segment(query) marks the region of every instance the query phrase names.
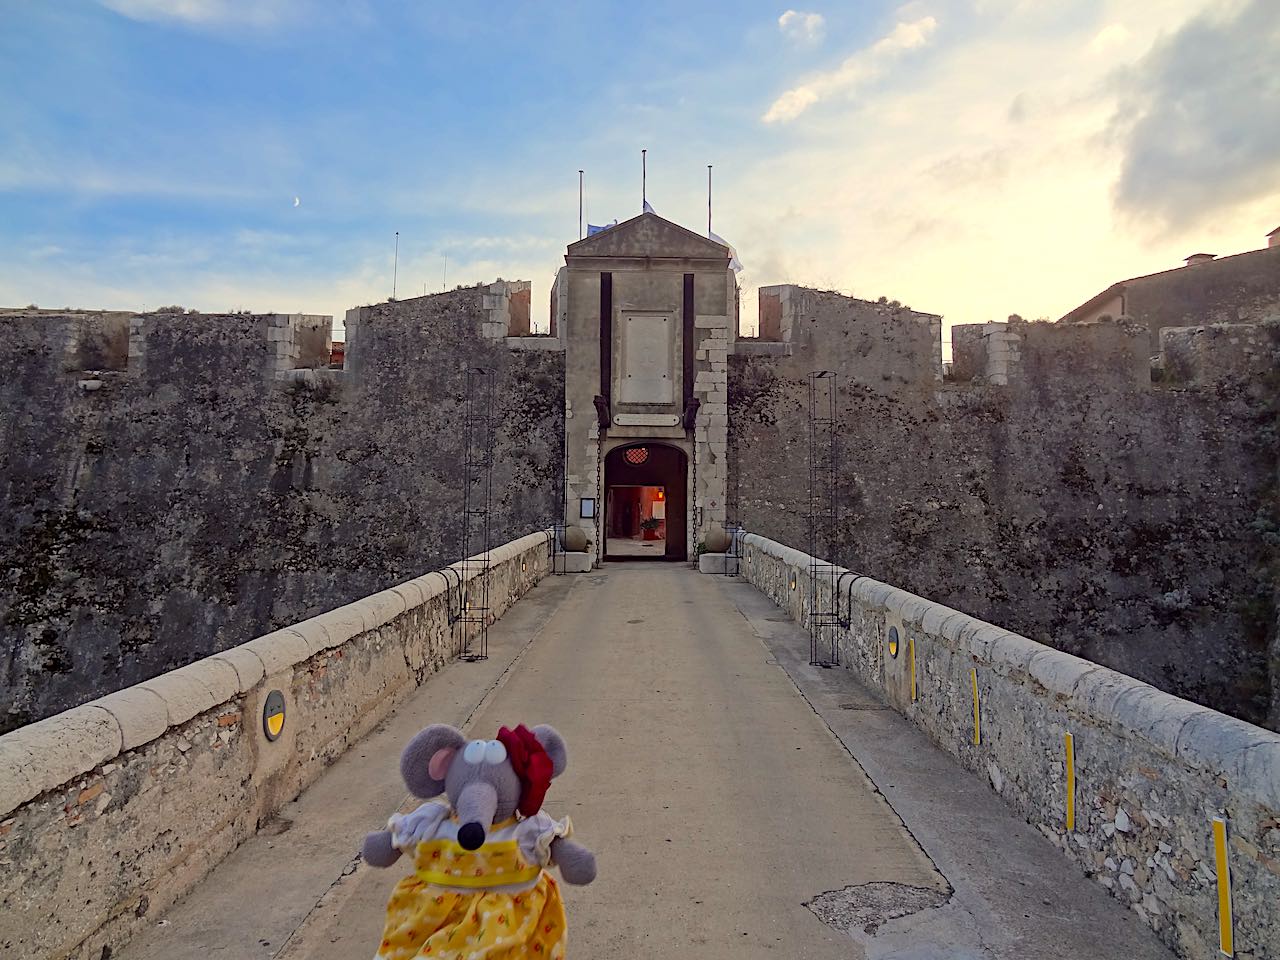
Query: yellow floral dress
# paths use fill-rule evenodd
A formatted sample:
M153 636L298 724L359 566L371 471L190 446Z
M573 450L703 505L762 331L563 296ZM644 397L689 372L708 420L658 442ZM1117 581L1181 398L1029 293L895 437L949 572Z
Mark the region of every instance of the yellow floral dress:
M398 882L388 903L387 918L376 960L515 960L528 957L562 960L565 952L566 918L557 882L544 868L550 860L550 844L557 837L571 834L568 818L558 822L542 811L527 820L512 819L494 825L480 849L468 852L456 842L458 824L440 804L425 804L409 815L393 816L389 824L394 846L414 856L416 871Z

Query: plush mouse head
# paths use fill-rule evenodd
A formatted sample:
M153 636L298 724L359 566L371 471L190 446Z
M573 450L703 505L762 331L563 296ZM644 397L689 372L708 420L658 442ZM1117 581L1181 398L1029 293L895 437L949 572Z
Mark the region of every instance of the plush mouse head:
M503 727L496 740L468 740L453 726L437 724L423 730L408 743L401 756L401 775L414 796L427 799L445 792L459 821L458 842L466 850L478 849L484 842L493 824L510 818L518 811L527 817L537 813L550 780L564 771L568 760L564 739L549 725L541 725L529 730L521 724L513 730Z

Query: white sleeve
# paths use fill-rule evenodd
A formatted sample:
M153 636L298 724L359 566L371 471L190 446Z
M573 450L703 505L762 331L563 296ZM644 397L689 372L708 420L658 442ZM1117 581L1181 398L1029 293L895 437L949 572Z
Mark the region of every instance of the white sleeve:
M522 822L517 828L516 837L522 858L529 863L546 867L551 860L550 848L553 841L559 837L569 837L572 833L572 826L569 816L558 822L544 811L540 811L532 817Z
M440 825L450 812L449 806L435 802L427 802L408 814L393 814L388 821L388 830L392 833L392 846L403 851L412 850L417 844L434 838Z

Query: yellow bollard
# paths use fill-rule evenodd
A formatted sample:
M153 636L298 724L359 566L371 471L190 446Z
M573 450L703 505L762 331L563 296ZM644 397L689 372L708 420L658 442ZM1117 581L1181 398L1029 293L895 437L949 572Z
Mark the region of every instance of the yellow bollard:
M1075 804L1074 800L1075 788L1074 752L1073 735L1067 731L1064 735L1066 774L1066 829L1069 833L1075 830Z
M974 725L973 742L976 745L981 745L981 739L980 708L979 696L976 673L976 668L971 668L971 677L973 701L973 721Z
M1233 940L1233 924L1227 840L1227 826L1225 818L1215 817L1212 821L1219 907L1218 912L1219 918L1220 952L1227 957L1234 957Z
M910 692L911 702L916 702L918 698L917 690L916 667L914 644L914 638L909 636L908 647L910 674Z

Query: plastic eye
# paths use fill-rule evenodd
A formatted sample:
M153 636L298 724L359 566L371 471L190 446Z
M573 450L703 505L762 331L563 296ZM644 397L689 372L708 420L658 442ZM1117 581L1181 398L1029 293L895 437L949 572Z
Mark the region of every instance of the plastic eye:
M474 765L479 764L484 760L487 746L486 741L472 741L464 748L463 758L466 763Z
M484 763L491 765L499 765L507 759L507 751L502 741L494 741L489 741L485 747L484 754Z

